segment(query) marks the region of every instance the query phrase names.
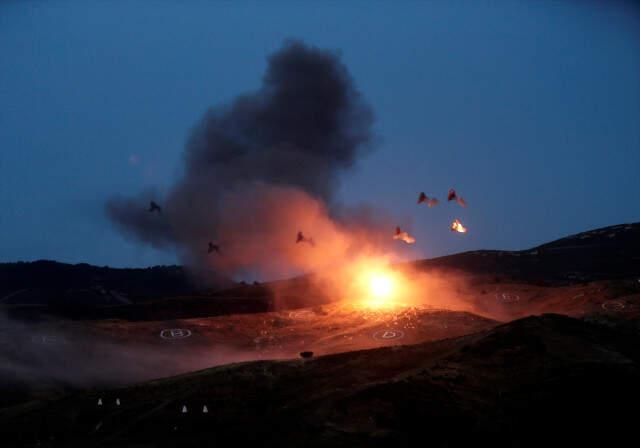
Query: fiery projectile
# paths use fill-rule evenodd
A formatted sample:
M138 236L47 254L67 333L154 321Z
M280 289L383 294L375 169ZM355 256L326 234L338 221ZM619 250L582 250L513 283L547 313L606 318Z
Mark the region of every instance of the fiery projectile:
M450 201L455 200L460 206L465 207L466 207L467 203L466 202L463 198L458 195L454 189L450 189L448 193L447 200Z
M467 233L468 229L464 226L462 224L458 219L455 219L452 223L450 229L455 232L463 233Z
M393 239L400 240L401 240L408 244L412 244L415 243L415 238L413 237L405 231L401 231L400 227L396 227L396 230L394 236L393 234Z
M431 208L439 203L438 199L429 197L423 192L421 192L418 199L418 204L425 203Z

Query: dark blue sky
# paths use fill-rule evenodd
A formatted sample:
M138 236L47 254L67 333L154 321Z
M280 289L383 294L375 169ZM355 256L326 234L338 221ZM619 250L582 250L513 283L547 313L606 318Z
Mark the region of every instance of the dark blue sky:
M640 9L623 2L463 1L419 2L323 2L314 6L297 2L120 2L2 2L0 12L0 261L47 259L125 266L175 262L174 256L129 242L114 230L103 214L104 200L113 193L134 194L147 186L168 187L179 172L183 144L190 130L208 107L259 87L268 56L290 37L340 52L357 85L376 112L377 147L342 184L340 198L348 203L370 202L398 216L398 223L410 222L422 255L428 257L481 248L520 249L590 228L640 220ZM419 190L442 197L454 185L471 204L465 211L451 206L432 210L415 208ZM454 215L471 228L465 237L448 232L448 224Z

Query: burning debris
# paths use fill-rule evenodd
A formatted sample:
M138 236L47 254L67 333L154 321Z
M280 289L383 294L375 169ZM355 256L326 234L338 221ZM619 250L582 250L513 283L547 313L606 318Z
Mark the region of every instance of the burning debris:
M221 251L219 246L218 245L211 242L209 242L208 245L208 254L210 254L213 252L215 252L221 255Z
M160 206L155 202L154 201L150 201L148 212L156 212L161 213L162 210Z
M402 231L400 227L396 227L396 229L395 234L391 237L395 240L401 240L408 244L414 244L416 240L415 239L415 238L405 231Z
M417 204L426 203L429 208L435 206L439 203L438 199L434 197L430 198L423 192L421 192L418 199Z
M450 201L455 200L460 206L465 207L467 206L466 202L463 198L458 195L454 189L450 189L448 193L447 200Z
M307 243L311 245L311 246L315 246L315 242L314 242L313 238L309 238L305 237L302 231L299 231L297 235L296 242L296 244L301 243Z
M455 219L452 223L450 229L455 232L463 233L467 233L468 229L464 226L462 224L458 219Z
M457 194L456 190L452 188L449 191L447 195L447 202L454 200L462 207L466 207L467 203L462 197ZM435 198L430 198L423 192L421 192L418 198L417 204L426 203L430 207L438 204L438 200ZM467 233L467 228L457 219L455 219L450 226L450 230L461 233ZM402 239L401 233L400 233L398 228L394 239ZM413 237L409 237L410 239L414 241Z

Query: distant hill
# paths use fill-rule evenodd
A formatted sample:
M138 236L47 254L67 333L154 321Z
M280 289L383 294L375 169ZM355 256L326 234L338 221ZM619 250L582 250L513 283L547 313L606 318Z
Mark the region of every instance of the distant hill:
M420 269L448 269L476 275L490 275L501 281L516 281L543 284L568 284L588 281L626 278L640 275L640 222L606 227L573 235L522 251L481 250L407 263Z
M120 318L132 320L153 320L252 312L262 312L275 308L294 308L314 303L326 303L333 298L314 288L310 275L264 284L235 284L227 279L220 279L219 284L227 286L214 291L198 285L185 269L179 266L160 266L143 269L118 269L81 264L73 265L47 261L0 264L0 305L8 306L14 316L39 314L45 312L76 318ZM607 227L577 234L522 251L481 250L403 264L422 270L440 270L453 271L476 277L478 281L531 283L539 285L565 285L600 280L626 279L640 275L640 222Z
M65 303L104 305L135 303L168 296L192 293L197 289L195 279L190 276L182 266L159 266L135 269L131 268L123 269L93 266L88 264L68 264L45 260L32 262L0 263L0 304L18 304Z

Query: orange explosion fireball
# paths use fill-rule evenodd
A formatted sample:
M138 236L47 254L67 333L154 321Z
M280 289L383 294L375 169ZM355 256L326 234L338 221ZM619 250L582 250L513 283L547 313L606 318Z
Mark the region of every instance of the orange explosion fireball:
M366 299L368 306L376 308L386 308L394 305L394 291L395 283L392 276L385 272L374 272L368 275L368 288L369 290L367 295L370 296Z
M467 233L468 229L464 226L462 224L458 219L455 219L451 225L451 231L453 231L461 233Z
M389 267L387 260L381 259L363 259L357 261L348 269L351 286L348 292L352 304L359 308L386 310L405 305L409 296L410 283L403 273Z
M395 240L401 240L408 244L414 244L416 240L413 236L411 236L408 232L404 231L401 230L400 227L396 227L395 233L393 234L392 238Z

